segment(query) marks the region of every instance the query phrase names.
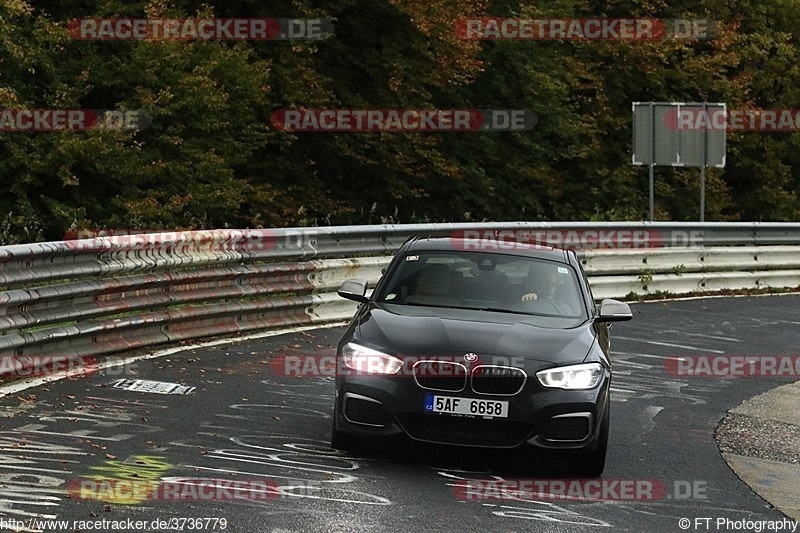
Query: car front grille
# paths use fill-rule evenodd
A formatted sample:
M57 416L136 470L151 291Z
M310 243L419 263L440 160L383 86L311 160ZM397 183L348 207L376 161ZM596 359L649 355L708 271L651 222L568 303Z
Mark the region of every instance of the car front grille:
M523 442L530 433L532 428L528 424L501 420L491 420L445 416L427 415L408 415L400 418L400 423L411 437L426 441L447 444L508 447L516 446Z
M475 393L489 395L515 395L522 391L527 381L527 375L525 371L519 368L496 365L477 365L470 371L460 363L445 361L425 360L416 362L413 367L413 373L415 381L421 388L435 391L458 392L466 389L469 380L470 387Z
M458 363L443 361L419 361L413 366L414 378L419 386L429 390L458 392L465 389L468 375L466 367Z
M472 369L471 376L471 384L473 391L480 394L501 395L514 395L520 392L523 388L527 379L527 375L523 370L516 368L504 366L480 365Z

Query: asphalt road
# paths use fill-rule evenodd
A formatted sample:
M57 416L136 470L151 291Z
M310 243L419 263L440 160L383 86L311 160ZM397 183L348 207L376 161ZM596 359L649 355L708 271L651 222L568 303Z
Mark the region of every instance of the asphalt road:
M110 531L113 523L130 531L167 531L170 525L187 530L247 532L459 530L474 531L732 531L731 527L717 528L715 520L780 520L784 516L757 496L728 469L714 443L713 432L725 412L747 398L790 380L782 378L677 378L665 372L663 359L675 355L712 355L797 354L800 295L745 298L725 298L634 304L634 321L613 326L614 375L610 447L604 480L652 480L666 488L666 495L656 500L618 500L583 501L523 498L503 500L462 501L453 487L461 481L531 478L563 479L568 475L559 461L523 452L469 452L402 443L352 456L328 448L333 382L329 377L285 377L274 374L269 360L283 354L331 353L343 328L317 330L194 349L77 379L63 380L0 399L0 529L39 531ZM213 500L192 493L205 478L237 481L252 490L246 500L222 501L231 495L222 490ZM143 486L156 479L189 498L176 501L176 492L159 492L159 500L127 492L123 484L101 486L104 479L133 480ZM120 380L127 378L174 383L147 391L126 390ZM31 522L35 515L69 522L58 525ZM690 528L680 529L680 518L690 518Z

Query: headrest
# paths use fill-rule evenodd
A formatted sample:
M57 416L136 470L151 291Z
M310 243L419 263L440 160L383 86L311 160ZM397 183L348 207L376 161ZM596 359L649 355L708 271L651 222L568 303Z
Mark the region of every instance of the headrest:
M450 276L448 266L443 264L432 264L427 266L421 271L417 286L417 294L421 294L438 296L442 296L448 294L450 287Z

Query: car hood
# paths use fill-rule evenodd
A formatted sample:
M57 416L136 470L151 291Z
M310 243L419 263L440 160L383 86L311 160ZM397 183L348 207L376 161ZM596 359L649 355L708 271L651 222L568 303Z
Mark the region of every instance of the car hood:
M579 362L585 358L595 340L595 333L589 320L556 319L517 314L444 308L436 308L401 305L371 304L362 316L357 329L356 340L377 349L396 354L429 356L462 354L473 352L477 354L530 359L557 364Z

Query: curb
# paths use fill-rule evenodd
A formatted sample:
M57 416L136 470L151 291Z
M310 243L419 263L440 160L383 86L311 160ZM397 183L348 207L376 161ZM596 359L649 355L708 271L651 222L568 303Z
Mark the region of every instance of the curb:
M715 439L722 456L734 473L758 495L791 519L800 520L800 381L775 388L745 401L728 412L715 431Z

